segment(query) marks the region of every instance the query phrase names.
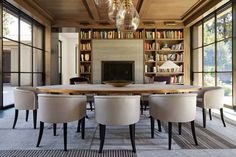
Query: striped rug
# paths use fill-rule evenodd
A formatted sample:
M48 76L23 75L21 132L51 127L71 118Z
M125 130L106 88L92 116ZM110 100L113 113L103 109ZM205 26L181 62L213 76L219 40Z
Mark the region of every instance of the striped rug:
M198 142L198 146L195 145L194 142L192 135L192 133L190 123L183 123L182 126L182 134L180 135L178 135L178 128L177 124L173 124L173 130L172 128L173 134L173 138L176 143L183 149L231 149L236 148L235 141L233 141L230 139L224 136L217 134L218 133L211 130L211 131L203 127L197 123L195 123L195 128ZM167 124L162 125L167 133Z
M0 151L0 157L136 157L138 156L131 151L129 150L104 150L103 153L98 153L98 151L96 150L71 150L64 152L66 151L60 150L3 150L5 151Z

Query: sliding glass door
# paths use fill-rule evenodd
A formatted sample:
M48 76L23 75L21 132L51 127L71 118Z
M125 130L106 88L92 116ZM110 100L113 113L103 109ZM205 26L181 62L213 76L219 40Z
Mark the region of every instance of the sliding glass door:
M3 0L2 19L2 57L2 80L1 84L3 92L2 91L0 96L4 99L0 108L3 107L14 104L13 93L14 89L18 86L39 86L44 84L44 53L45 55L44 46L44 27L36 21L13 6L7 2Z
M232 105L232 95L233 91L232 84L232 53L233 55L232 46L232 9L231 5L228 5L216 11L207 17L200 21L192 27L192 82L194 85L207 86L220 86L224 88L225 92L225 100L224 102L228 105Z

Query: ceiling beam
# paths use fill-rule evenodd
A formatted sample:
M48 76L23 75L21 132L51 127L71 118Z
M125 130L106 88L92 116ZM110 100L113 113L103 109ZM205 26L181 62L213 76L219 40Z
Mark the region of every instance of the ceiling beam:
M136 7L136 9L138 12L139 13L141 8L143 4L143 1L145 0L138 0Z
M139 4L140 6L141 4L140 9L138 7L137 9L139 9L139 13L140 17L142 18L143 17L145 13L148 9L151 4L151 1L153 0L144 0L146 1L142 0L144 1L142 3L140 1L140 0L138 2L138 3L137 7ZM140 5L139 3L141 3Z
M100 20L100 17L95 3L94 0L83 0L84 5L86 2L85 8L86 6L87 11L92 15L93 20Z
M54 19L54 18L49 12L45 10L34 0L29 1L23 0L13 0L17 3L31 14L34 16L35 16L41 21L48 24L49 23L51 23Z

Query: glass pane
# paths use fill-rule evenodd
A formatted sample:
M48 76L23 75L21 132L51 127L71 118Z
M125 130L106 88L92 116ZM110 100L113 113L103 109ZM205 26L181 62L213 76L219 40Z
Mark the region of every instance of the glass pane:
M18 87L18 74L16 73L4 73L3 76L3 106L8 106L6 105L14 104L14 101L13 92L16 87L17 85Z
M193 72L202 72L202 48L201 48L194 50L193 53Z
M202 78L203 74L201 73L194 73L194 74L193 78L194 76L193 81L193 85L202 86Z
M217 15L217 40L222 40L220 39L231 37L232 35L232 9L231 7Z
M21 80L20 84L21 82L21 86L32 86L32 74L30 73L21 73L20 75L21 79L20 77Z
M224 91L225 97L224 99L226 100L224 102L227 104L232 105L232 73L217 73L217 86L220 86L224 88L225 92Z
M3 39L3 72L18 72L18 67L19 69L18 62L19 64L18 59L19 58L18 51L19 51L18 48L18 43L14 42L9 40Z
M206 87L211 86L215 86L215 73L205 73L203 74L204 80L204 86Z
M23 43L27 44L32 45L32 27L30 22L25 20L26 19L21 19L20 22L20 41Z
M38 86L42 86L43 85L43 81L42 74L34 74L33 77L33 86L36 86L34 87Z
M204 22L204 44L209 44L214 42L215 40L215 19L213 18L209 19L208 21Z
M20 63L21 67L20 68L21 72L32 72L32 48L29 46L28 46L21 44L21 59Z
M202 23L200 23L196 25L193 27L193 48L201 47L202 45Z
M40 50L36 49L32 50L34 51L33 54L33 71L36 72L43 72L43 52Z
M214 44L204 47L204 72L214 72L215 70L215 45Z
M217 43L217 71L232 71L232 39L228 39L230 40L225 40Z
M19 28L18 21L17 15L15 15L9 11L8 10L4 10L3 13L3 36L8 38L11 39L18 41L18 35L19 33L18 26Z
M43 48L43 29L42 28L35 25L33 27L33 46L41 49Z

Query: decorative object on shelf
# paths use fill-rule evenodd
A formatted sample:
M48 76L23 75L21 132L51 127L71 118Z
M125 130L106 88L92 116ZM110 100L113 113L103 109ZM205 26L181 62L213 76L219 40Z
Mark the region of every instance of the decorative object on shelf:
M123 1L119 10L116 17L116 26L118 30L123 31L134 31L138 28L140 20L140 19L139 15L132 2L132 0L123 0Z
M108 16L110 20L114 23L116 22L116 17L119 10L121 6L121 1L119 0L111 0L110 4L109 5L108 12Z
M84 56L85 55L81 54L81 61L84 61Z
M171 50L168 46L168 44L165 44L164 47L163 46L161 50Z
M133 83L132 81L124 80L112 80L110 81L104 81L103 83L111 85L115 87L123 87Z
M89 61L90 57L89 54L85 54L84 59L86 60L84 61Z
M178 71L180 67L176 64L173 62L169 60L165 62L159 67L159 69L164 71L165 72L177 72Z
M98 7L102 8L100 7L107 6L110 2L111 4L111 0L94 0L95 3Z

